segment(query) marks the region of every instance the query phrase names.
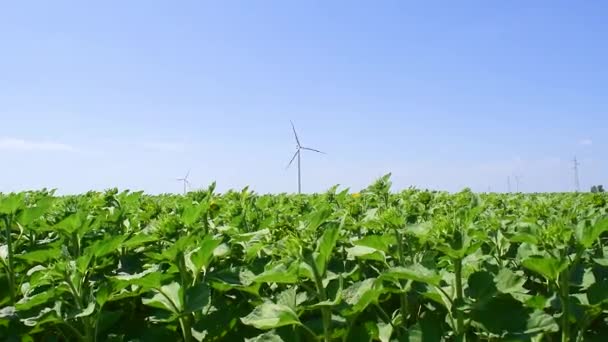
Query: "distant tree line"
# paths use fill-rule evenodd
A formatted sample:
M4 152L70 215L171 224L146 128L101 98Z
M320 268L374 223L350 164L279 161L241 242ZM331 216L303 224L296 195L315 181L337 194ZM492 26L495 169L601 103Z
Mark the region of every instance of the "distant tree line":
M591 187L591 192L594 193L600 193L604 192L604 190L603 185L595 185Z

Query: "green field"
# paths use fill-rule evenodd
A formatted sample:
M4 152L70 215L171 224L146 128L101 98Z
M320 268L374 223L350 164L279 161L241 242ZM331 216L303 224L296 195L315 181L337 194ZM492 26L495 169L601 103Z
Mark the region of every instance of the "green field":
M212 187L182 196L109 191L62 197L47 191L0 195L0 341L480 341L606 341L608 334L608 195L598 193L528 194L476 194L466 190L456 194L411 189L392 193L388 175L358 193L333 189L321 195L259 195L246 190L217 194Z

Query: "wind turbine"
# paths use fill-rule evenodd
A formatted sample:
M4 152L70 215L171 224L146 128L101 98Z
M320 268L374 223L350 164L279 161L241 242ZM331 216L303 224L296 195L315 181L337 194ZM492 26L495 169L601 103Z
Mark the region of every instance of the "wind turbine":
M316 149L311 148L302 146L300 142L294 126L293 122L290 121L296 142L296 151L292 158L287 166L288 169L290 166L296 158L297 156L298 178L298 194L302 193L301 192L301 152L302 150L306 150L315 152L323 154L325 154L325 153Z
M515 180L516 184L516 192L519 192L519 188L520 184L521 176L517 175L514 175Z
M189 169L188 171L184 177L182 178L178 178L175 180L183 182L183 191L185 195L187 192L187 186L190 186L190 181L189 183L188 178L190 171Z

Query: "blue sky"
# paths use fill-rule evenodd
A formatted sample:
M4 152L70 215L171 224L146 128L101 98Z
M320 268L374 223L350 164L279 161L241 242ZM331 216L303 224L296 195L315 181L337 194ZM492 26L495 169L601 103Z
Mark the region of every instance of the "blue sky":
M573 189L572 159L575 154L580 160L581 187L607 182L608 62L608 6L602 2L531 1L439 1L417 2L393 1L117 1L56 1L0 2L0 192L49 187L68 193L113 187L145 190L153 193L180 191L181 185L174 180L190 169L193 187L205 187L214 179L221 190L249 185L259 192L288 192L296 190L296 169L284 169L295 149L288 120L294 121L304 144L326 151L327 155L303 154L303 191L322 191L337 183L358 190L386 172L392 172L395 189L411 186L457 191L467 186L480 191L506 191L508 176L520 175L520 191L561 191Z

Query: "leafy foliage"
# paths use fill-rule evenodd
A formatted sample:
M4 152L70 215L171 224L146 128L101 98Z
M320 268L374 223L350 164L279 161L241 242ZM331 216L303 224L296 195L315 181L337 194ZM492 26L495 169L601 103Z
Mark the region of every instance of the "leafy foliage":
M363 190L353 194L333 188L325 194L301 195L258 195L246 189L216 195L214 184L206 190L179 195L150 196L139 192L90 192L77 196L56 196L49 190L0 195L0 340L149 341L181 340L186 341L352 341L577 340L598 340L608 332L608 207L604 193L524 194L475 194L468 190L455 194L409 189L398 193L390 192L390 174Z

